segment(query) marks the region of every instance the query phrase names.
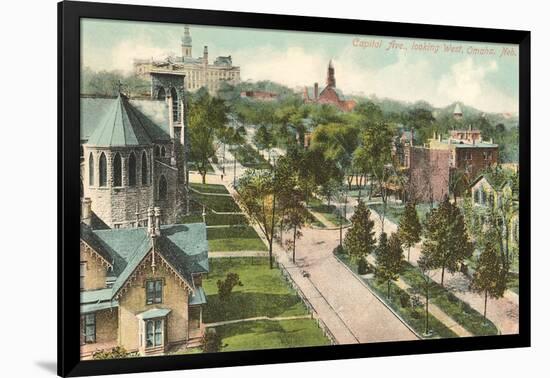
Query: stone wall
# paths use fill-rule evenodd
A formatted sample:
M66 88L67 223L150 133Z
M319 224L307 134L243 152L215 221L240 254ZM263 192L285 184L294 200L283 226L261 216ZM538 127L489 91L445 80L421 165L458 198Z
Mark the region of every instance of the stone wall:
M84 285L83 290L95 290L102 289L106 287L106 279L107 267L103 264L101 262L98 257L94 255L86 244L81 241L80 244L80 262L86 262L86 269L84 277Z

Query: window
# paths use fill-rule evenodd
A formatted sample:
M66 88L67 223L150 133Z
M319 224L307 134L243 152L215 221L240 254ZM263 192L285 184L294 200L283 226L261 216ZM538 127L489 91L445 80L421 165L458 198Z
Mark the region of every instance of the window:
M176 91L173 87L171 90L172 105L173 115L173 121L177 121L178 119L178 96Z
M93 153L90 153L88 162L89 180L89 186L93 186L94 184L95 179L94 162Z
M160 150L160 155L161 157L165 157L166 155L166 150L164 146L162 146Z
M84 290L85 288L85 278L87 266L86 262L81 262L80 265L80 290Z
M96 341L96 318L95 314L85 314L84 317L84 339L85 343L95 343Z
M158 199L161 200L165 200L167 196L167 184L166 180L164 176L161 176L159 180L158 195Z
M116 153L114 158L113 165L114 174L113 183L115 187L119 187L122 186L122 161L121 157L119 153Z
M164 88L160 88L160 89L157 96L158 100L165 100L166 94Z
M144 151L142 154L141 170L142 180L142 185L147 185L148 183L148 170L147 165L148 165L146 152Z
M154 156L158 157L160 154L160 149L158 145L157 144L154 148Z
M107 163L106 158L104 153L101 153L101 155L99 161L99 186L103 187L107 185Z
M153 320L146 320L146 347L148 348L162 346L163 344L163 339L164 321L161 319L157 319Z
M155 304L162 303L162 294L163 280L147 280L146 283L146 304Z
M135 186L136 184L137 169L136 160L135 154L132 152L129 157L128 163L128 167L129 173L128 171L129 182L129 186Z

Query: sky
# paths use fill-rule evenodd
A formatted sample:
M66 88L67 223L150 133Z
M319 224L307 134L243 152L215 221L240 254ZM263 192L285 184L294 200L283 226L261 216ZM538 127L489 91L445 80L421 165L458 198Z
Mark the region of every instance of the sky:
M320 87L324 87L328 62L333 59L337 87L347 95L354 94L412 102L424 100L439 108L458 101L487 112L517 113L519 102L519 51L517 45L428 40L343 34L284 31L242 28L203 26L190 24L190 31L193 41L193 57L202 56L203 46L208 45L210 62L220 55L231 55L234 65L241 67L241 80L271 80L297 89L319 82ZM184 25L176 24L90 19L82 19L81 24L81 65L96 70L119 70L130 74L133 59L163 58L169 55L180 55Z

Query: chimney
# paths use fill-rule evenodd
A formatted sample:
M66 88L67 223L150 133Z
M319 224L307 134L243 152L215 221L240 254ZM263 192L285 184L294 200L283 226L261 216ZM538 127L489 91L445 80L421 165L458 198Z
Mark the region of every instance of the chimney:
M86 197L81 201L81 221L85 224L91 227L92 212L91 208L91 204L92 202L90 198Z
M160 229L161 223L161 211L160 207L154 207L155 228L155 234L156 236L160 236L161 232L161 227Z
M317 82L315 82L314 85L314 99L317 100L318 100L319 96L319 87Z
M154 215L154 211L152 207L149 207L147 211L147 227L148 235L151 237L155 235L155 228Z
M491 136L490 140L490 144L493 144L494 142L493 138Z

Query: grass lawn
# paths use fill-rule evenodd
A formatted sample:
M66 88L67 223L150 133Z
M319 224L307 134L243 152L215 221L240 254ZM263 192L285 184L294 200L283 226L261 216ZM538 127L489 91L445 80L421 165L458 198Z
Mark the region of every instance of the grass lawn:
M248 144L238 145L240 146L232 147L230 150L237 160L243 166L248 168L263 169L269 169L270 167L269 163L260 155L258 151Z
M351 223L340 214L340 209L333 205L332 204L329 206L323 203L319 198L313 198L309 200L308 206L312 211L320 213L330 222L335 226L339 226L341 220L343 225Z
M494 324L488 320L484 319L483 315L478 312L465 302L461 300L452 293L439 284L432 280L430 288L430 301L435 304L450 317L475 336L496 335L498 331ZM404 264L404 270L400 277L412 287L418 290L422 289L423 281L422 274L419 269L406 262Z
M265 251L268 249L251 226L233 226L235 227L213 228L207 228L207 237L210 251L229 251L252 250Z
M203 321L207 323L263 316L274 317L286 316L307 315L308 311L297 294L285 280L278 268L269 269L268 258L219 258L210 260L210 272L207 279L203 279L203 286L206 292L208 301L203 314ZM238 274L243 285L235 287L229 299L224 302L219 300L216 282L220 279L224 279L230 271Z
M323 332L318 326L315 320L311 319L297 319L295 320L271 321L256 321L225 325L216 327L216 330L222 339L222 352L230 351L300 347L330 345L329 340L324 336Z
M203 194L192 192L191 195L192 208L193 212L202 212L202 205L206 206L207 209L213 210L217 212L242 212L231 196L215 196Z
M369 286L373 290L396 312L419 334L423 335L425 331L425 315L424 306L413 307L409 301L404 301L405 307L401 301L401 296L410 296L394 284L391 285L391 298L387 299L387 284L378 282L374 279L366 279L362 278ZM424 338L447 338L458 337L455 333L436 318L429 313L428 316L428 322L429 328L432 332L430 336ZM342 254L337 256L357 274L357 265L350 260L348 254Z
M405 205L392 204L388 203L386 210L386 219L387 219L396 224L399 224L400 218L404 211ZM418 215L420 221L423 222L427 213L431 210L431 204L417 204L416 208ZM381 214L383 210L383 204L369 204L368 207Z
M207 226L223 225L227 225L231 226L236 225L247 225L248 221L244 215L236 214L216 214L210 211L209 210L206 214L205 218ZM203 222L202 212L196 212L189 215L184 216L180 218L179 223L192 223Z
M226 194L230 194L227 190L224 185L212 184L190 183L190 187L202 193Z

